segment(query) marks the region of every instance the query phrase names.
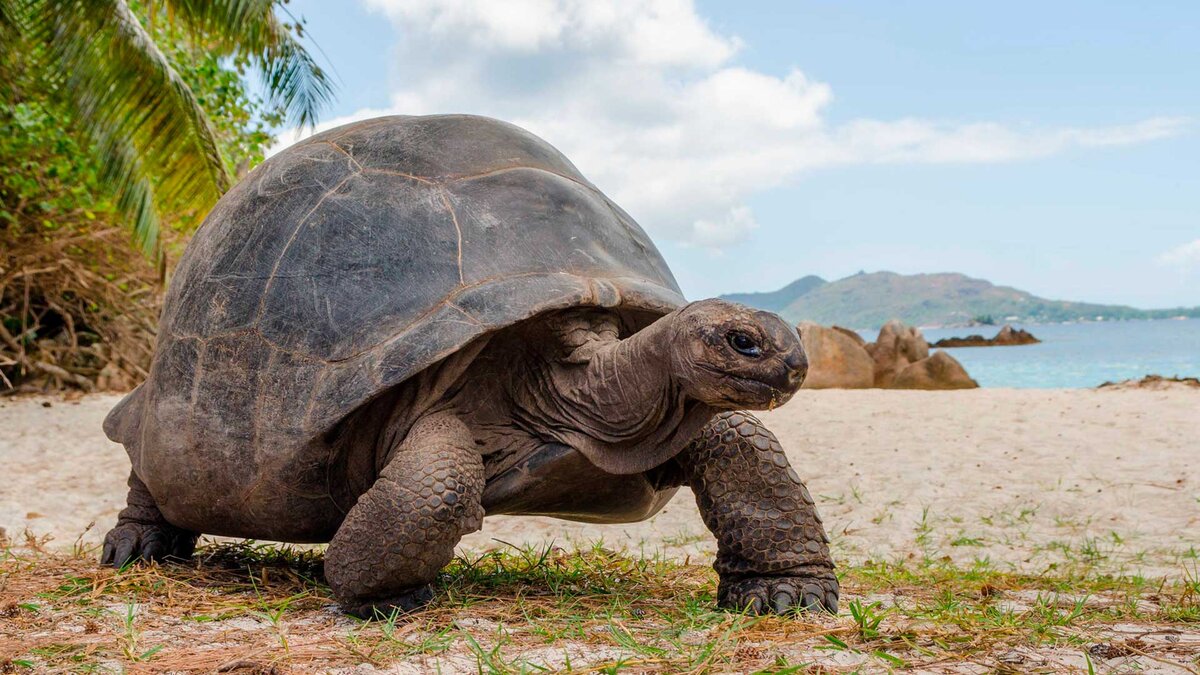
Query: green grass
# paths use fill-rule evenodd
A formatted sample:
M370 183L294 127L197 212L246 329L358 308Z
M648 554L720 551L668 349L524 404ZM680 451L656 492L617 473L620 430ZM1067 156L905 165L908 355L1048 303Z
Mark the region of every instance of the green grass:
M870 561L840 570L843 586L842 615L749 616L715 609L716 576L708 567L608 550L599 545L583 550L510 548L459 558L439 577L437 600L424 611L360 622L337 613L322 577L319 551L251 544L206 546L190 564L134 567L120 572L97 567L91 550L57 553L25 548L4 550L0 566L0 672L214 672L313 672L365 662L380 667L404 661L426 671L634 673L680 672L875 672L965 664L1015 672L1105 669L1122 662L1129 671L1164 662L1194 673L1200 664L1200 576L1192 566L1175 579L1100 574L1081 550L1072 562L1036 575L999 570L984 558L964 567L934 556L901 562ZM1102 549L1113 539L1081 544ZM915 525L919 536L928 523Z

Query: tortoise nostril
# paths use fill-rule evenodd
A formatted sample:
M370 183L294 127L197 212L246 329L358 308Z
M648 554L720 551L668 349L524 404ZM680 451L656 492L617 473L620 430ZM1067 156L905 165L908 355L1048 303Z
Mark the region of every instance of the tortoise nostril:
M784 359L784 363L792 372L801 372L807 370L807 358L802 350L797 349L788 354Z
M802 349L795 349L782 359L787 370L787 379L788 383L792 389L798 388L806 377L809 365L806 355Z

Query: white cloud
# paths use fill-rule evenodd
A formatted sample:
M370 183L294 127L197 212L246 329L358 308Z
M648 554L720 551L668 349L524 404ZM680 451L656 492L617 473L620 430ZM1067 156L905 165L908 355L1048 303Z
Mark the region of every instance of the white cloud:
M694 222L688 240L702 246L717 249L735 243L748 233L758 227L757 223L750 208L745 206L735 206L730 209L720 221L698 220Z
M732 63L742 40L713 30L696 12L691 0L516 0L362 0L392 21L398 30L398 86L387 110L366 110L322 124L321 129L381 114L477 113L509 120L542 136L565 153L584 173L654 234L696 245L717 248L737 242L757 226L745 200L751 194L776 186L812 169L855 163L1001 162L1041 157L1071 149L1140 143L1182 133L1186 120L1161 118L1124 126L1096 128L1014 128L992 123L957 124L915 119L881 121L865 119L831 127L823 113L834 97L829 85L811 80L797 69L780 76L744 68Z
M1200 268L1200 239L1198 239L1178 246L1162 254L1158 258L1159 264L1185 269Z
M627 58L642 64L654 66L715 67L727 60L740 46L739 40L714 34L695 12L690 0L659 0L649 3L632 0L597 2L585 0L387 0L364 0L366 5L387 15L411 38L455 48L469 45L485 52L583 51Z

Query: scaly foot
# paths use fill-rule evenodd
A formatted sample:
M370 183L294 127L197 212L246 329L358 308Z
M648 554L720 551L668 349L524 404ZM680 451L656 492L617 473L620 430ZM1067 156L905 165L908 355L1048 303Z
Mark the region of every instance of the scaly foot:
M793 611L826 611L835 615L838 609L839 583L832 571L807 575L783 576L757 576L731 580L721 579L718 590L718 605L722 608L737 611L747 610L753 614L783 614Z
M120 568L129 563L141 561L188 560L194 552L197 534L165 523L157 524L150 524L133 521L121 522L106 534L100 564Z
M367 601L352 603L343 603L342 608L347 613L362 619L387 618L396 612L403 614L419 610L430 602L433 597L432 585L426 584L385 599Z

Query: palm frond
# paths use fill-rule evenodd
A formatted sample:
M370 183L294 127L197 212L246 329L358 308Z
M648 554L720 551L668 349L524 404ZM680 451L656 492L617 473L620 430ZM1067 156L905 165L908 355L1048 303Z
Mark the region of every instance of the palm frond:
M134 240L148 257L155 258L160 254L159 244L160 224L153 186L133 146L118 139L110 139L111 146L97 148L99 152L107 161L102 166L100 178L114 193L117 210L128 218Z
M118 188L118 200L134 221L135 235L144 247L155 248L158 220L145 200L157 196L158 202L204 214L230 185L212 127L190 88L178 75L123 0L30 0L28 33L45 44L50 63L62 74L66 97L82 127L103 156L110 182ZM151 191L149 177L155 177L156 187Z
M20 30L17 22L20 10L19 0L0 0L0 101L7 101L11 100L13 90L10 69L14 64L10 54L17 46L20 36Z
M16 0L0 0L0 35L12 34L16 28L16 19L19 8ZM4 45L0 44L1 49Z
M275 14L276 0L164 0L175 15L193 30L215 41L226 49L250 55L267 89L267 98L270 105L283 107L289 118L302 127L314 125L319 111L333 96L334 88L331 81L300 43L296 35Z
M129 220L136 241L146 252L157 252L161 212L167 208L201 217L231 185L216 134L202 106L124 0L0 0L0 65L21 67L20 43L37 44L38 63L26 65L52 72L45 80L101 158L104 181L111 186L117 205ZM212 48L214 54L243 56L260 72L269 106L282 109L299 126L313 126L319 109L333 97L332 83L299 42L300 30L276 17L277 0L145 0L151 21L165 8L167 20L180 22L198 38L194 43ZM10 91L0 82L0 96Z
M258 59L259 67L268 91L268 101L273 105L282 105L290 118L301 128L315 126L320 109L333 97L334 88L324 72L317 66L308 53L290 33L284 32L283 39L266 50L262 57Z
M8 60L11 51L19 48L19 44L21 33L21 18L25 3L29 0L0 0L0 59ZM8 83L0 83L1 87Z

